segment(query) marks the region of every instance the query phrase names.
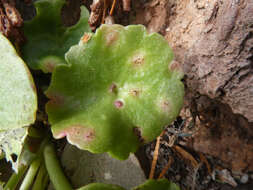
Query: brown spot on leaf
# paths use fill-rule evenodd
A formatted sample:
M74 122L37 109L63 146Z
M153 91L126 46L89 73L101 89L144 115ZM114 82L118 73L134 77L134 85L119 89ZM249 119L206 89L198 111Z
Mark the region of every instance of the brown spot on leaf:
M114 103L115 107L119 109L123 107L124 105L124 103L120 100L116 100Z
M105 41L107 46L111 46L115 44L115 43L119 38L119 34L118 27L114 26L115 27L106 28L105 30L105 34L104 38L105 36Z
M95 133L94 129L88 128L86 126L78 125L73 125L75 126L70 126L65 129L64 131L57 135L56 134L56 138L62 138L66 136L67 140L71 143L76 145L81 146L87 143L89 143L95 139Z
M135 54L132 58L132 62L134 66L139 66L143 65L145 60L144 61L144 57L143 53L139 53Z
M129 94L132 96L136 97L140 95L141 91L138 89L130 89Z
M112 93L117 93L117 85L114 83L112 83L109 89L109 92Z
M88 142L94 139L95 136L94 131L86 131L88 132L84 133L84 136L83 136L86 141Z
M91 38L92 34L88 33L85 33L82 37L81 39L83 43L87 43Z
M160 106L163 112L169 113L171 110L171 103L167 100L163 100L160 102Z
M169 70L174 71L182 72L182 68L179 62L178 62L174 60L173 60L169 66Z
M49 61L45 63L45 71L51 73L52 73L56 65L54 62Z
M64 97L60 95L56 94L47 94L47 96L50 100L48 103L48 104L53 105L60 106L58 105L63 105L64 103Z

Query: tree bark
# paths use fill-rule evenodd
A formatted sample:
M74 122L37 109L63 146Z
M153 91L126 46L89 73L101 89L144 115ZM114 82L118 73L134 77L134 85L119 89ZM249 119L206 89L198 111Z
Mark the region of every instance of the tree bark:
M184 110L190 109L193 116L197 115L200 120L200 129L196 132L194 137L188 144L196 150L210 154L219 158L228 164L233 170L240 171L253 171L253 142L252 138L253 134L253 0L199 0L151 0L149 1L141 1L134 3L135 16L132 22L133 24L145 24L150 32L158 32L164 35L174 51L176 61L181 64L185 75L186 96L185 101L186 102Z

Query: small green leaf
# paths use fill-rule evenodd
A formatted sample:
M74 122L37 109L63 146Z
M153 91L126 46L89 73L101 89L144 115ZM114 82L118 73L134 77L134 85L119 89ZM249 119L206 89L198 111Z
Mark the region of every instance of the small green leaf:
M15 50L9 41L0 33L0 130L4 130L15 129L30 125L35 121L37 106L37 99L35 86L31 75L28 69L25 64L22 60L17 54Z
M50 86L46 93L50 100L46 107L50 122L52 125L52 131L55 138L62 138L66 136L69 142L79 147L79 148L88 150L94 153L108 152L113 156L120 159L126 159L130 152L135 152L141 143L150 141L157 137L161 132L164 126L170 124L178 115L183 103L184 87L181 81L182 75L175 65L170 64L173 57L172 51L167 42L161 35L155 33L147 34L146 29L141 25L124 27L119 25L104 25L97 30L96 34L87 34L87 40L80 41L78 45L74 46L67 52L66 57L68 65L60 65L54 70Z
M2 190L5 184L5 182L0 181L0 190Z
M156 180L150 179L152 180L147 180L145 183L134 188L131 190L180 190L179 186L172 182L170 182L166 179L162 179ZM97 183L93 183L88 185L87 185L78 189L79 190L126 190L116 185L107 184Z
M65 4L65 0L39 0L34 3L36 8L37 14L31 21L25 22L24 27L24 32L27 39L27 42L23 48L22 51L24 59L29 66L33 69L41 69L45 72L52 72L56 65L65 63L64 55L72 45L76 44L80 39L85 32L89 32L90 30L88 23L88 19L89 15L88 11L83 5L81 8L81 15L79 20L74 26L68 27L63 26L61 19L61 10L64 4Z
M94 183L87 185L78 189L79 190L125 190L125 189L119 186L115 185L107 184L97 183Z
M148 180L143 184L137 187L133 188L133 190L180 190L180 188L174 183L170 182L166 179L162 179L156 180L150 179L152 180Z

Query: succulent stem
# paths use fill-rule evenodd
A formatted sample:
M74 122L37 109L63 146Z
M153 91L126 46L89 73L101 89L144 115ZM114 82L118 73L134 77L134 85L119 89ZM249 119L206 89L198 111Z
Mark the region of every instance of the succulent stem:
M44 151L43 151L46 168L48 172L49 176L50 179L53 184L55 189L58 190L71 190L73 189L70 184L68 180L65 176L60 165L59 160L58 160L52 143L49 142L49 143L45 145Z
M41 160L42 159L38 158L34 160L30 166L28 171L21 185L20 190L29 190L31 185L32 185L33 182L38 170L40 166Z
M16 173L14 172L11 177L8 181L4 188L4 190L10 190L15 189L17 185L22 178L27 168L26 166L23 166L19 168L18 173Z
M46 169L45 164L46 163L42 162L40 167L39 170L38 174L34 183L32 190L44 190L48 184L49 179L48 174Z

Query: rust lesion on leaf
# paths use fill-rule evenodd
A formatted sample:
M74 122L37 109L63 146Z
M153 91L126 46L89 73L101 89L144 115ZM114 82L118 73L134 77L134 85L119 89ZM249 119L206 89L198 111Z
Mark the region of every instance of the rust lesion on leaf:
M52 73L54 70L56 66L56 64L50 61L49 61L47 62L46 62L44 66L46 69L45 70L50 73Z
M141 91L140 89L134 88L136 89L131 89L129 90L129 94L134 97L138 97L140 95Z
M85 127L87 126L77 125L72 125L74 126L69 126L63 131L56 135L54 136L57 138L61 138L66 137L69 142L73 144L79 146L83 146L81 145L89 143L91 142L96 138L94 129L90 128Z
M160 99L159 104L158 105L161 111L162 112L166 113L170 113L172 110L172 106L170 101L166 99Z
M92 35L91 33L86 33L82 36L81 41L85 44L86 43L91 39Z
M115 25L111 27L105 27L101 30L104 30L104 38L106 46L113 46L119 39L120 31L123 30L123 27L119 25Z
M133 66L138 67L144 65L145 62L144 53L140 52L136 53L135 53L133 57L132 55L131 62L133 65Z
M113 32L106 35L106 45L109 46L113 45L115 42L116 41L118 40L118 33L115 31L113 31Z
M47 103L52 106L56 106L63 105L64 103L64 97L61 95L54 93L46 93L47 97L51 100Z
M172 64L169 64L169 70L172 71L183 72L182 69L181 65L178 61L174 60L170 63Z
M114 101L114 106L118 109L119 109L123 108L124 104L123 101L119 100L115 100L117 101Z
M64 63L64 61L55 56L48 56L50 57L43 58L40 63L41 69L44 71L42 72L48 73L52 73L56 67L56 66Z

